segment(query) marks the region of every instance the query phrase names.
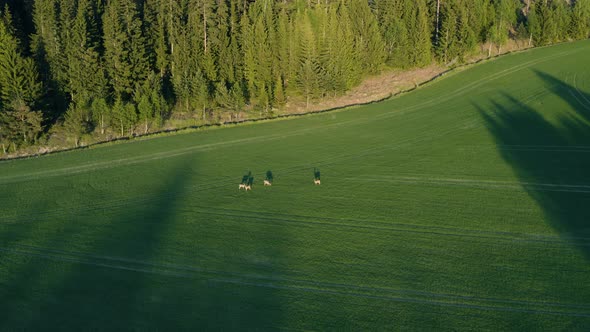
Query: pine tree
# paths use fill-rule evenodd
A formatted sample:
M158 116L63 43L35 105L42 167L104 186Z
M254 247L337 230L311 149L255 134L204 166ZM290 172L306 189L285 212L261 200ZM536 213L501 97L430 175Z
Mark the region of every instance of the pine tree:
M530 14L529 20L533 19L530 31L535 33L532 36L536 46L540 46L549 44L558 40L558 27L556 19L551 7L551 3L546 1L537 1L531 8L535 12Z
M92 127L91 119L92 121L91 113L87 105L74 103L71 103L64 117L64 127L67 133L70 135L74 142L75 147L79 146L81 138L90 132Z
M277 24L277 34L276 38L277 42L277 51L278 73L275 74L281 77L281 83L279 87L278 79L275 85L277 90L279 89L283 90L285 88L292 77L292 71L290 70L291 56L292 58L291 42L294 37L289 30L290 29L289 18L284 8L279 11L276 22ZM275 93L278 104L283 104L285 101L284 91L277 92ZM280 93L282 96L278 97Z
M38 63L44 64L41 68L41 74L47 80L52 80L58 93L66 90L67 80L67 61L62 40L63 32L58 14L59 4L57 0L37 0L34 4L34 11L33 16L36 34L32 36L32 48Z
M570 26L570 34L572 38L577 39L584 39L590 37L590 0L577 0L574 4L572 10L572 14Z
M22 143L27 144L34 143L42 129L42 122L43 118L41 112L33 110L41 95L42 89L34 62L31 58L26 58L21 55L16 37L12 34L14 31L9 14L0 13L3 18L0 22L0 140L2 141L3 151L7 150L6 145L12 144L14 150Z
M425 0L417 0L414 5L410 22L412 23L411 28L412 33L410 36L412 47L410 50L410 54L411 64L415 66L424 66L430 64L432 56L431 51L431 47L430 34L428 22L428 12Z
M363 70L368 73L375 73L379 70L381 65L385 62L386 58L385 46L376 19L367 2L361 1L350 1L350 12L355 14L351 16L354 32L357 37L356 42L357 49L363 62Z
M442 60L443 63L447 63L453 59L458 54L457 29L457 15L451 1L450 5L446 3L441 7L440 20L440 27L438 39L437 52L438 57Z
M457 19L457 28L458 56L460 61L464 61L465 56L471 54L476 47L477 39L476 35L469 23L469 16L467 12L466 7L460 2L457 11L458 16Z
M113 88L117 97L125 100L129 100L137 86L142 84L149 72L149 59L145 52L145 40L143 36L141 20L139 18L139 12L135 1L131 0L112 0L107 5L103 21L105 53L105 57L107 72L111 79Z
M308 13L304 12L299 14L296 20L298 24L299 30L300 41L298 53L299 62L299 66L296 77L299 90L301 91L306 100L306 109L308 109L311 99L317 96L320 79L320 71L315 39Z
M42 86L39 79L34 61L30 58L23 57L19 52L17 39L12 35L4 22L0 21L0 99L4 108L14 108L24 106L31 108L38 102L42 92Z
M98 45L92 35L92 27L91 22L95 15L95 10L89 0L79 0L76 15L72 22L68 40L67 38L66 48L68 63L68 80L67 89L71 96L73 102L78 103L78 108L82 105L90 106L89 100L96 98L106 98L108 93L107 86L107 82L104 70L100 61L99 55L96 49Z
M143 85L138 88L135 93L134 100L137 105L138 119L144 130L144 135L150 129L150 125L159 125L159 121L161 120L162 109L162 103L164 99L162 93L162 78L156 73L151 72L148 76Z
M273 2L269 0L256 1L249 9L247 18L245 15L242 21L244 62L244 73L251 99L256 100L259 107L267 111L272 104L273 98L274 72L277 68L276 59L273 52L276 48L274 30L275 28L273 10ZM260 61L260 59L266 59L266 61Z
M143 20L148 54L152 54L150 58L150 62L162 78L169 72L170 51L168 35L169 36L168 27L166 23L166 15L168 11L164 1L160 0L145 0L143 11Z
M529 39L529 46L534 39L535 45L541 45L543 41L542 40L542 34L541 19L539 16L536 2L532 2L529 7L526 24L527 30L530 34Z
M495 44L499 54L501 51L501 47L507 42L510 29L515 27L517 16L516 17L517 5L516 0L495 0L494 5L495 19L494 19L492 28L490 30L490 42Z
M571 23L570 9L568 4L564 1L553 1L552 11L556 26L554 42L563 41L569 39L569 35Z
M105 99L101 98L94 98L91 105L91 110L93 122L100 132L101 135L104 135L107 128L111 122L111 110L108 105Z
M133 126L137 120L137 114L135 105L132 103L123 102L119 97L115 102L112 108L111 119L112 126L115 128L118 128L120 136L124 136L126 132L131 134L133 130Z
M380 1L378 9L378 17L383 37L385 47L387 54L387 62L389 66L402 68L409 65L409 53L412 46L410 42L410 31L408 31L408 25L404 14L411 14L407 9L411 9L412 3L407 1L401 1L397 0L392 2L384 1Z

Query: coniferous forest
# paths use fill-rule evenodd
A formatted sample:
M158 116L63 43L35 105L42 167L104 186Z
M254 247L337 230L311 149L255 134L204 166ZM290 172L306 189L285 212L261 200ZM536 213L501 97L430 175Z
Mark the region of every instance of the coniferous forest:
M590 0L243 0L0 0L0 143L3 155L28 146L46 142L53 136L62 137L73 146L81 145L85 137L99 137L104 140L156 131L173 115L184 114L201 120L205 123L218 121L218 113L249 111L267 117L292 98L298 98L308 104L323 97L339 95L359 84L363 78L389 68L406 69L425 66L435 62L446 65L463 62L486 44L488 55L499 53L510 39L537 46L590 37Z

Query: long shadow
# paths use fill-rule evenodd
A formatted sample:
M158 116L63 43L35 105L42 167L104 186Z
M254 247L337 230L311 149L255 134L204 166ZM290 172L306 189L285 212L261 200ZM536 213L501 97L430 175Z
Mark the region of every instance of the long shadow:
M8 288L12 289L16 298L20 297L25 299L32 315L28 320L27 325L17 327L33 330L41 330L56 326L61 329L133 327L133 322L129 321L141 303L146 291L145 279L150 273L149 268L133 261L149 261L155 255L162 237L174 216L176 202L182 199L185 188L183 184L187 175L182 171L184 164L173 170L169 179L164 181L161 189L148 198L148 203L140 206L126 206L122 213L115 213L113 217L105 216L103 221L95 217L96 228L88 231L93 243L83 253L74 251L66 244L73 240L64 237L62 247L45 248L32 254L47 259L50 263L40 264L35 260L14 272L16 277ZM46 236L53 237L42 242L46 244L59 242L59 238L73 235L63 231L71 228L79 220L70 220L62 231ZM47 292L33 295L30 290L39 287ZM13 313L18 316L20 308L12 308ZM129 260L118 260L119 256Z
M203 218L212 218L186 211L187 202L200 201L190 184L199 183L192 178L191 166L196 163L192 160L184 160L171 167L167 176L158 180L159 186L139 203L112 210L108 206L101 216L93 216L82 209L68 213L68 220L35 241L36 248L28 250L31 255L18 264L6 270L12 277L0 278L0 295L8 295L0 301L1 315L12 319L0 319L0 330L20 329L25 330L109 330L130 329L179 330L265 328L281 325L282 312L275 288L258 286L247 278L230 272L242 269L243 261L238 266L200 267L199 259L192 259L191 251L202 249L215 251L222 248L211 248L211 243L230 247L234 244L211 239L207 234L213 234L237 236L238 248L261 253L269 257L280 257L280 252L264 245L263 239L276 236L276 230L269 230L267 224L259 227L244 225L237 218L232 227L261 235L243 237L240 231L229 232ZM28 228L0 235L6 247L16 246L14 238L23 239L31 236ZM185 232L191 228L194 241L181 236L176 245L180 230ZM190 246L190 242L200 241L206 244ZM185 222L192 227L178 225ZM194 257L201 257L198 252L194 252Z
M13 329L20 326L19 320L23 319L17 315L22 315L22 307L27 307L27 301L34 290L30 286L29 282L36 279L39 271L34 269L34 264L30 264L30 258L27 254L29 244L44 227L38 221L38 217L48 214L54 206L51 197L46 197L31 204L22 201L18 198L23 196L23 187L17 184L13 186L4 184L0 195L0 201L5 205L0 205L0 262L0 311L3 317L0 321L0 330ZM9 213L9 207L17 213Z
M131 327L134 323L129 321L137 307L142 305L138 301L146 290L144 280L147 274L142 272L142 264L134 264L132 260L148 261L155 255L159 243L174 214L174 203L183 196L185 175L179 168L163 186L161 190L148 199L151 204L139 206L127 206L123 213L118 214L111 220L100 220L95 217L96 229L88 230L91 239L95 241L85 252L77 252L66 245L76 240L69 239L70 231L79 220L70 220L59 233L45 235L51 239L44 239L42 250L38 249L32 252L34 256L47 260L41 264L36 260L14 272L16 277L10 287L15 293L15 299L19 297L25 300L29 318L25 326L22 321L17 327L33 330L43 330L50 327L64 329ZM58 242L63 237L64 246L44 248ZM19 315L22 308L11 308L15 315ZM34 294L31 290L37 288L44 290L39 294ZM118 260L117 257L131 258L129 261Z
M576 87L545 73L537 72L538 76L546 83L551 92L567 102L575 112L552 115L546 117L526 104L507 94L503 96L507 102L492 102L490 108L476 105L503 158L512 166L522 185L543 210L548 223L565 239L580 250L589 261L590 257L590 172L590 95L576 89ZM589 105L584 104L582 100L589 100Z

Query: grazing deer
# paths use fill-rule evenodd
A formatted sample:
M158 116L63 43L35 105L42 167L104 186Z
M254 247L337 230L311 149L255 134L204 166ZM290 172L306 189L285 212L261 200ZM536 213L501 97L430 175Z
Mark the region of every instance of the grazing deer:
M321 183L320 179L314 179L314 185L320 185Z
M244 190L246 187L247 186L243 183L239 184L239 190L243 188Z
M245 190L247 190L245 191L252 190L251 187L251 185L245 185Z
M264 180L264 186L272 186L272 183L268 180Z

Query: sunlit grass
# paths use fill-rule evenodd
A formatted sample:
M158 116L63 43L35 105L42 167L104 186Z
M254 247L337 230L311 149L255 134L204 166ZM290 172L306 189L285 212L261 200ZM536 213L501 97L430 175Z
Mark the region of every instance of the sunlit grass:
M586 62L590 44L586 41L509 55L438 80L407 95L378 104L314 116L170 136L0 164L0 329L237 329L256 328L381 330L385 329L582 330L590 329L590 228L585 220L590 220L590 126L590 72ZM250 170L255 180L252 192L238 191L238 183ZM261 183L269 169L274 175L273 187L263 187ZM320 169L322 186L313 186L314 167Z

